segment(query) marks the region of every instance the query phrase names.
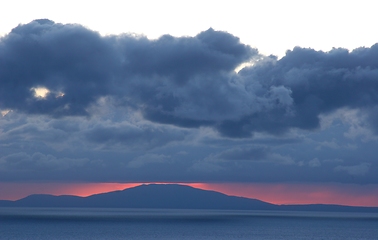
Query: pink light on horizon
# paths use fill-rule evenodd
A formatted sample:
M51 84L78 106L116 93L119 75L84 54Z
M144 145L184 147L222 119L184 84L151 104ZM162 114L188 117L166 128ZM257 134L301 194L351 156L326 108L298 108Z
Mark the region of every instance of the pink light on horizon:
M257 199L275 204L315 204L319 203L326 204L335 204L357 206L374 206L378 207L378 185L333 184L308 184L246 183L177 183L179 184L186 185L201 189L217 191L228 195L245 197ZM85 197L95 194L119 190L122 190L140 185L145 183L0 183L0 200L16 200L32 194L72 195ZM160 185L165 183L156 183Z
M367 185L343 184L280 184L274 183L270 184L266 183L194 183L188 185L206 190L214 190L228 195L252 198L275 204L332 204L356 206L370 206L378 207L378 185Z
M0 183L0 200L17 200L23 198L32 194L40 194L63 195L73 195L77 196L86 197L95 194L103 193L113 191L122 190L140 185L143 183Z

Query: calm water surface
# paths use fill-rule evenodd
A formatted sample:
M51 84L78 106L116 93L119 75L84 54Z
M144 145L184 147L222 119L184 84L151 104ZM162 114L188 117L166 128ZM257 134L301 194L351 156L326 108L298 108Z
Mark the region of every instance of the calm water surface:
M266 239L317 239L348 239L352 240L365 239L378 239L378 214L358 213L331 213L297 212L245 211L220 211L198 210L158 210L140 209L136 210L124 209L69 209L35 208L0 208L0 239L131 239Z

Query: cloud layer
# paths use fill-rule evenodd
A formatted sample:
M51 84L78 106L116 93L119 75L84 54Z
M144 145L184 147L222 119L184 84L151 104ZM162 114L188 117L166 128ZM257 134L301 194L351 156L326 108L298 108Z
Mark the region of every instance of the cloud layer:
M75 181L214 181L272 182L283 181L377 183L378 179L373 173L377 171L376 145L378 129L378 43L369 48L360 48L352 51L336 48L328 52L298 47L288 51L283 58L262 55L255 49L240 42L239 38L226 32L209 29L191 37L174 37L166 34L155 40L132 34L103 36L78 24L61 24L45 19L18 26L0 40L0 142L2 150L0 154L0 181L23 180L47 180L68 181L68 176Z

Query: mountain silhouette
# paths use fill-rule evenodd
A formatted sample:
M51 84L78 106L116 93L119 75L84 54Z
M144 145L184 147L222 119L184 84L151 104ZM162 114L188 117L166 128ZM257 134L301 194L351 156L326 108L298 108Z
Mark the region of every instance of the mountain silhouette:
M101 208L145 208L168 209L216 209L239 210L264 210L307 211L347 211L378 212L378 208L368 207L356 207L336 205L312 204L314 205L276 205L254 199L226 195L218 192L199 189L184 185L174 184L149 184L126 189L121 191L116 191L92 195L87 197L69 196L70 195L57 196L41 194L32 195L15 201L0 201L0 207L70 207Z

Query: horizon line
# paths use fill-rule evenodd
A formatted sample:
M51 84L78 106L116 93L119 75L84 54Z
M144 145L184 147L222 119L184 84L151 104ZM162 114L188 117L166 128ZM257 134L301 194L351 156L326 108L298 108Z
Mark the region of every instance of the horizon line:
M133 183L84 183L66 184L48 183L42 184L45 191L36 191L17 198L11 198L5 199L2 196L0 200L7 201L17 201L32 195L70 196L83 197L83 198L95 195L124 190L144 185L161 184L181 185L203 190L219 192L228 196L232 196L258 200L279 206L283 205L332 205L356 207L378 207L378 196L367 196L365 200L363 196L358 196L354 199L349 198L349 200L337 192L330 192L329 186L314 186L317 188L323 188L323 192L311 191L311 185L299 184L278 184L224 183L203 183L173 182L137 182ZM18 184L19 186L28 184L31 190L41 184L31 183L26 184ZM309 193L306 199L303 198L306 192L297 192L305 186ZM282 192L287 192L285 200ZM317 196L317 201L315 197L310 201L311 196ZM271 192L270 195L264 195L265 192ZM296 200L293 198L293 194L298 196ZM53 185L57 186L48 191ZM341 200L336 199L337 195ZM323 197L323 201L318 200ZM330 201L327 197L332 199ZM276 195L274 198L274 192Z

